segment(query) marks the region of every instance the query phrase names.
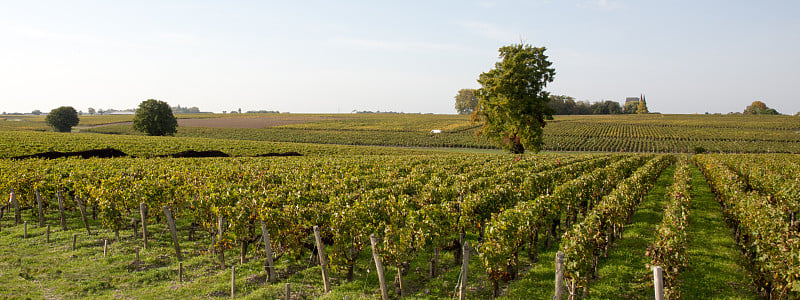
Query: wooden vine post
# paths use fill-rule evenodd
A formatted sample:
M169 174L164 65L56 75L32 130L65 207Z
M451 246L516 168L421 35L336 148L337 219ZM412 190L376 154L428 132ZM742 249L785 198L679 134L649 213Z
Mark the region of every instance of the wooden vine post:
M222 240L222 236L224 232L225 222L223 215L219 215L218 218L218 241L216 242L220 243L218 258L219 258L220 264L224 269L225 265L225 261L224 254L225 250L222 244L221 245ZM212 247L214 246L213 244Z
M275 271L274 266L273 255L271 245L270 237L265 224L263 220L261 222L262 235L265 248L265 256L266 254L265 263L265 268L267 273L268 279L267 277L267 282L275 282L277 279L277 274Z
M468 241L464 241L463 252L462 272L460 288L459 296L459 300L466 300L467 285L468 271L468 267L470 252L470 246Z
M66 220L64 210L64 200L63 196L62 191L59 190L57 193L57 197L59 206L60 216L60 224L63 231L67 231L68 229L66 224Z
M330 284L330 280L328 276L327 261L324 248L324 245L321 240L320 231L318 226L314 226L313 229L316 243L317 247L317 251L321 267L325 293L329 293L331 289Z
M140 203L140 212L142 228L143 248L147 249L148 245L147 232L147 208L146 204L144 202Z
M45 220L43 212L43 208L41 196L38 190L39 189L35 189L35 197L37 202L38 214L39 227L44 227L45 225Z
M370 240L372 248L372 252L377 271L378 274L382 300L389 300L388 294L384 272L383 266L380 258L377 253L377 242L374 234L370 234Z
M234 298L235 294L235 266L231 266L231 278L230 293L230 297L233 298Z
M432 257L429 262L429 278L431 279L435 279L433 278L437 277L438 265L437 260L438 262L438 253L439 255L438 247L433 246L435 247L433 249L433 253Z
M21 222L21 215L19 207L19 203L15 192L13 188L11 190L10 199L14 208L14 210L15 226L20 224Z
M168 224L172 237L176 254L178 261L182 261L182 258L179 241L178 239L177 232L174 220L172 214L167 206L163 206L162 208L166 217Z
M558 300L562 299L563 295L563 274L564 256L563 252L559 251L556 255L556 259L555 288L554 300Z
M85 204L84 203L80 198L76 196L75 199L79 207L81 215L81 218L84 224L87 231L88 235L91 235L90 226L89 226L86 214Z

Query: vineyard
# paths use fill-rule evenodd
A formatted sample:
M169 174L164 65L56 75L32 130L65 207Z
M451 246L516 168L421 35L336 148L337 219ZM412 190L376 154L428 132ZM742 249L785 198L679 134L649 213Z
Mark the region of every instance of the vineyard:
M694 115L624 115L620 116L555 116L555 120L549 122L544 131L545 150L562 151L645 152L694 153L699 147L709 152L740 153L759 153L763 152L800 153L800 118L790 116ZM179 128L178 136L249 140L329 144L416 147L496 148L487 141L477 138L475 134L480 124L471 124L465 116L419 115L368 116L360 115L346 115L339 119L253 129L228 128L186 127ZM89 129L92 133L137 134L127 125L116 125ZM442 134L430 133L434 129L442 130Z
M790 299L800 297L800 156L793 154L690 154L694 152L797 152L800 139L797 117L656 115L636 116L557 116L545 129L546 153L517 156L498 153L451 153L415 147L493 148L473 135L477 127L462 116L412 115L244 115L240 117L197 116L197 123L216 127L180 127L176 137L146 137L132 132L125 116L92 116L84 119L79 133L48 133L38 117L0 121L0 190L10 196L0 209L0 297L9 298L212 298L223 297L300 299L455 298L551 299L558 285L562 298L593 299L649 298L653 296L653 266L662 268L664 291L669 299L695 299L714 295L727 299ZM50 151L76 151L116 148L130 157L99 159L8 159L17 156ZM229 158L159 158L186 150L224 152ZM300 157L255 157L260 155L297 151ZM275 124L264 128L247 128L255 124Z
M792 116L719 115L654 115L565 116L557 116L545 126L544 149L552 151L644 152L657 153L694 153L700 151L730 153L800 153L800 118ZM183 114L178 116L180 125L177 136L237 140L346 145L497 149L486 140L477 138L475 134L481 124L472 124L467 116L448 115L392 114ZM76 131L120 135L142 135L127 124L120 124L132 121L132 116L109 115L105 116L83 116ZM0 129L7 130L44 131L49 130L40 116L11 116L0 121ZM442 133L430 133L439 129Z
M373 248L395 281L388 293L394 297L446 298L457 295L463 244L472 244L468 296L480 299L506 295L513 298L543 267L549 283L524 297L552 297L552 251L565 253L564 278L568 295L608 298L592 287L604 285L599 271L614 253L633 251L630 247L614 248L625 240L626 227L635 227L640 205L654 201L665 202L658 238L636 255L667 270L666 288L674 296L681 290L675 279L688 265L687 245L693 238L684 234L691 218L687 159L668 155L552 154L528 156L439 154L435 155L302 157L298 158L118 159L1 161L0 190L14 191L0 221L2 239L30 239L35 247L54 250L42 241L46 224L54 224L54 239L67 244L71 235L86 232L84 240L108 240L118 255L102 264L113 277L131 276L143 286L126 286L124 294L145 296L144 283L170 290L171 295L219 296L227 265L239 265L238 296L282 298L284 283L293 283L296 295L351 299L380 297L369 253ZM792 155L700 155L693 159L708 177L747 264L759 293L782 298L797 294L798 274L798 177L799 159ZM118 281L88 290L59 290L67 296L114 295ZM645 198L664 170L669 170L669 192L658 201ZM313 236L317 225L326 263L335 281L330 288L319 275L322 267ZM180 259L189 282L175 286L174 270ZM82 242L83 254L98 260L93 243ZM176 252L167 230L174 219ZM152 225L149 236L137 232L142 223ZM131 257L136 246L145 249L140 260ZM49 278L44 269L27 276ZM370 235L376 235L377 245L370 246ZM112 261L129 267L110 268ZM25 232L26 238L19 233L25 220Z

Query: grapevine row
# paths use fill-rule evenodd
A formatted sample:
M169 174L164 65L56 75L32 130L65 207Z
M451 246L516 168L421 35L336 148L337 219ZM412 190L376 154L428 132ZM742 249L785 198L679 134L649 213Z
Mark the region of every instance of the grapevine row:
M749 189L747 183L721 161L717 156L709 155L694 156L694 158L712 187L723 207L724 214L735 231L735 238L750 263L756 285L761 292L775 298L783 298L793 292L799 292L800 278L800 235L786 219L787 210L770 200L771 195L765 195Z
M666 298L679 298L680 293L677 288L678 284L677 276L688 264L687 244L688 238L687 230L689 223L689 211L691 199L690 191L691 181L690 164L687 157L681 157L677 164L673 178L673 183L668 187L666 197L666 206L663 219L656 229L656 240L650 245L646 254L651 258L651 266L660 266L664 271L664 285Z
M614 239L620 237L625 225L629 222L637 206L652 186L661 171L673 163L675 158L670 155L661 155L649 161L630 176L622 181L611 193L603 197L581 222L575 225L563 235L560 247L561 251L565 254L564 275L570 284L571 293L575 293L577 288L582 286L584 296L588 295L588 283L590 279L597 276L598 258L606 253Z

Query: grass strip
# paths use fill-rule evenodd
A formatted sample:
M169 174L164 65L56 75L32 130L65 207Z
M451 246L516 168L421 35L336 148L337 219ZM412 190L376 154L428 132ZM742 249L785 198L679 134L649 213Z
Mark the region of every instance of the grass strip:
M610 251L607 259L601 259L598 280L590 284L589 299L644 299L653 297L652 280L652 272L647 267L649 259L645 254L649 245L653 242L656 226L662 221L667 187L672 183L675 166L673 165L664 170L639 206L632 218L632 223L626 227L622 238L615 243Z
M688 247L689 263L687 270L680 275L678 279L682 282L682 292L685 299L757 299L750 274L743 267L745 259L738 249L729 229L725 224L720 205L711 191L706 180L696 166L692 166L692 187L691 194L693 199L689 229L689 243Z

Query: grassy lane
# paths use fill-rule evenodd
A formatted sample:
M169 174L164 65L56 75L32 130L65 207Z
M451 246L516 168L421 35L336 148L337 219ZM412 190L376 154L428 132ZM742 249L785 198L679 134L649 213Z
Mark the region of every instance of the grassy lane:
M745 259L737 248L729 229L725 224L720 205L716 200L705 179L696 166L692 166L692 208L690 217L688 254L689 258L689 267L680 276L684 298L725 299L756 299L755 293L749 273L742 267Z
M535 263L527 272L520 272L520 279L510 283L500 299L549 299L553 297L554 289L555 267L555 256L558 249L557 244L544 250L540 248L539 257L539 262ZM529 263L527 259L527 255L520 255L520 264Z
M599 279L590 285L589 299L644 299L653 297L652 280L652 273L646 266L650 259L645 254L649 245L653 242L655 229L662 219L665 203L666 189L672 182L675 166L673 165L662 172L654 186L648 193L633 216L631 224L626 227L622 238L614 243L607 259L600 259Z

